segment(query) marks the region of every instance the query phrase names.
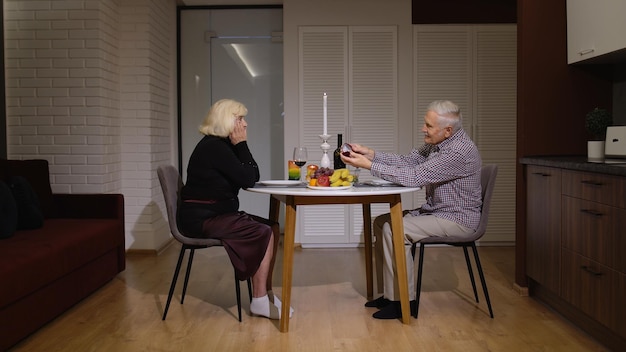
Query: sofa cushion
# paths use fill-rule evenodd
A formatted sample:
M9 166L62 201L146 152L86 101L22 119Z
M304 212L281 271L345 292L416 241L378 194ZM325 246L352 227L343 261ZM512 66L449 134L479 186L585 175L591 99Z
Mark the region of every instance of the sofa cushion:
M7 238L12 236L16 230L17 226L17 209L16 204L11 191L8 185L4 182L0 180L0 239Z
M123 226L118 220L110 219L46 219L42 228L31 230L21 230L18 235L0 241L0 281L3 287L0 291L0 307L7 305L65 275L87 263L94 260L120 246L119 234Z
M43 224L44 218L39 203L37 195L27 180L21 176L13 176L9 184L17 209L17 230L40 228Z
M43 159L21 160L14 160L0 159L0 179L9 183L13 176L21 176L27 179L37 195L43 214L45 218L51 217L54 212L54 208L53 203L48 161Z

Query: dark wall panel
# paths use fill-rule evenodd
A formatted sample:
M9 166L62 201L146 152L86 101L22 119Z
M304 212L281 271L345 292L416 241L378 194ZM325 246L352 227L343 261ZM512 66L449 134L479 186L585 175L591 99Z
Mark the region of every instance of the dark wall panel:
M586 155L586 144L587 136L584 126L585 114L596 106L612 107L612 90L611 67L599 65L567 65L567 37L566 0L518 0L518 74L517 157L543 155ZM526 187L522 165L517 164L516 177L516 283L521 286L526 286L525 258L526 254Z
M471 23L517 23L516 6L516 0L416 0L412 0L412 24L436 24Z

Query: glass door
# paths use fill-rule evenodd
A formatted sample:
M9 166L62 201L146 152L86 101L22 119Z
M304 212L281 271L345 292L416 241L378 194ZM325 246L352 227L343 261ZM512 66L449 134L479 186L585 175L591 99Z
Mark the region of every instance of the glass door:
M179 19L180 27L180 125L179 141L181 170L185 181L188 159L201 136L197 129L213 102L223 98L230 98L242 102L248 109L248 144L260 168L261 180L274 179L283 179L286 162L283 156L283 116L283 60L282 37L282 8L243 8L233 9L190 8L181 10ZM240 192L240 209L261 216L268 216L268 199L264 195Z

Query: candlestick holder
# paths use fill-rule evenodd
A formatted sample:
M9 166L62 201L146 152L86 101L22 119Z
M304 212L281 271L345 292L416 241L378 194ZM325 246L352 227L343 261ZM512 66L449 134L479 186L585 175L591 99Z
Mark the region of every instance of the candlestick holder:
M320 147L322 149L323 153L320 163L320 167L323 167L330 168L331 162L330 164L330 159L328 155L328 152L331 148L330 143L329 145L327 141L332 136L327 134L318 135L322 140L323 141Z

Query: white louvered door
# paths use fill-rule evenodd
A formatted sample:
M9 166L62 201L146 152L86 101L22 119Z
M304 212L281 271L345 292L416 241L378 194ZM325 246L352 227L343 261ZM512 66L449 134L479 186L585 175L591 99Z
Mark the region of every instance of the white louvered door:
M334 150L337 144L337 134L342 132L345 141L359 141L373 148L395 152L398 148L396 135L398 130L397 95L397 30L395 26L362 27L358 26L316 26L312 27L301 27L299 31L300 69L300 114L301 132L300 139L308 147L310 163L318 164L322 154L320 147L321 141L318 136L322 133L322 93L328 93L328 133L333 136L329 142ZM302 206L298 213L296 240L304 246L344 245L353 247L363 241L362 210L360 205L329 205L325 206ZM389 211L389 207L384 205L372 205L372 217ZM362 171L361 177L366 180L372 177Z
M327 114L328 118L327 132L333 136L328 143L334 147L337 143L337 134L344 131L348 116L348 27L318 26L314 27L302 27L299 31L300 114L299 119L301 128L299 140L308 148L309 164L320 164L322 153L320 146L322 142L319 136L323 131L323 92L328 94ZM344 205L328 205L326 206L300 206L298 210L296 241L304 245L308 243L339 244L349 242L346 235L349 222Z
M516 104L516 72L517 42L515 25L415 25L414 30L415 70L416 124L421 124L426 106L432 101L438 99L449 99L460 105L464 120L463 125L479 148L484 164L497 164L499 168L490 215L488 229L482 240L494 243L510 243L514 241L515 233L515 186ZM416 147L424 137L416 134Z
M517 37L515 25L501 25L497 26L476 26L474 30L475 46L474 112L475 117L473 137L481 154L484 164L497 164L499 168L492 201L487 232L481 241L488 242L511 243L515 240L515 176L516 164L517 78Z

